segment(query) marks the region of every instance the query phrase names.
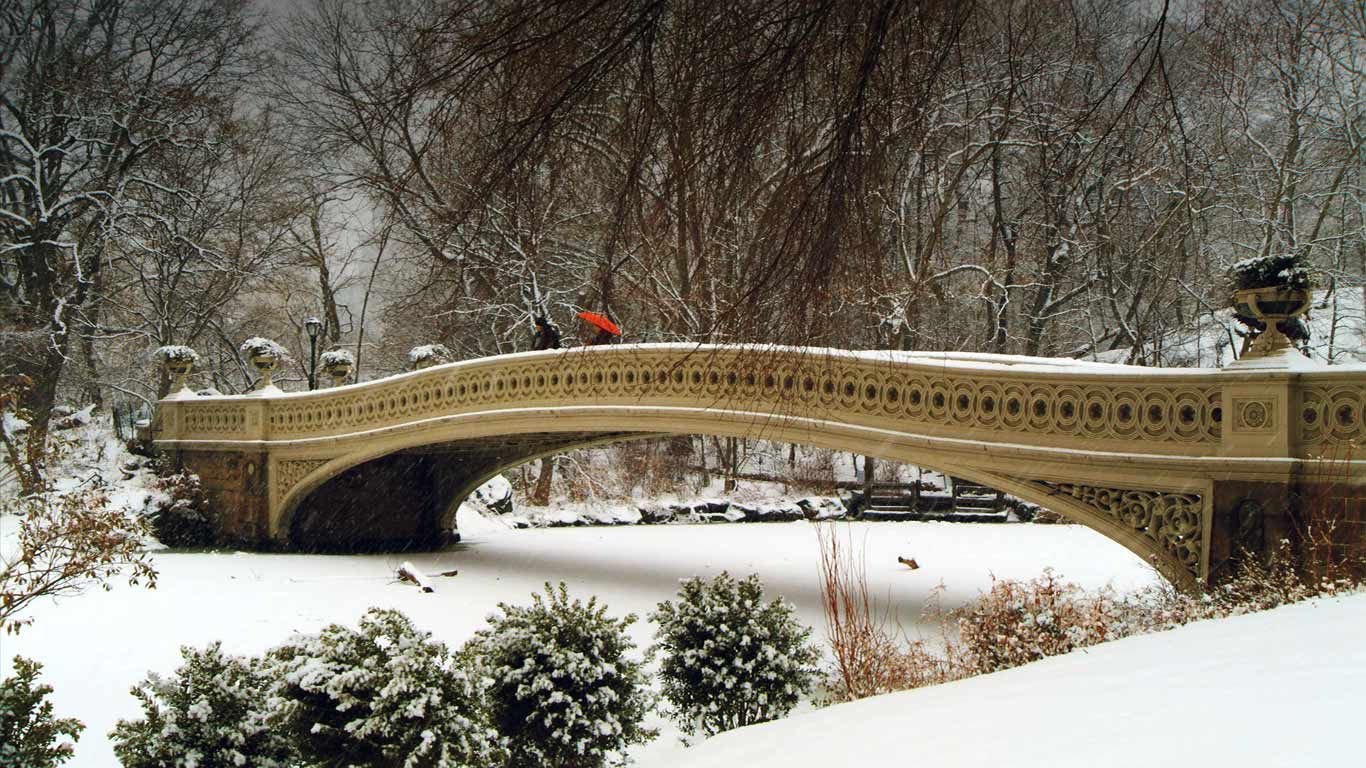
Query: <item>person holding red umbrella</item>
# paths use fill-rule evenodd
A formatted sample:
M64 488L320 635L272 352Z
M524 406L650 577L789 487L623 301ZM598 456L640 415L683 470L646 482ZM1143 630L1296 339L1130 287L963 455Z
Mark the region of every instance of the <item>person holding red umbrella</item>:
M621 335L621 328L608 317L602 314L585 311L581 311L576 315L587 323L590 329L597 328L596 334L585 342L585 346L591 346L614 343Z

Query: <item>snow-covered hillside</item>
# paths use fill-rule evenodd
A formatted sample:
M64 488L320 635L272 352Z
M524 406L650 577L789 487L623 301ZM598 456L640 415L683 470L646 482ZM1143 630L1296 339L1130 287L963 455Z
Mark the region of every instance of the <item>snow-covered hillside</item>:
M1323 291L1316 292L1313 305L1306 319L1311 334L1309 348L1312 358L1322 363L1341 364L1366 363L1366 288L1346 287L1330 295ZM1164 366L1221 367L1233 361L1234 351L1240 348L1242 339L1234 334L1242 327L1233 319L1232 309L1222 309L1214 313L1196 316L1189 328L1169 334L1157 345L1150 345L1138 363L1151 364L1160 359ZM1098 353L1093 359L1101 362L1128 363L1130 349L1124 348Z
M1366 593L1186 626L1170 632L1134 637L1000 672L936 687L876 697L722 734L665 760L643 763L644 768L829 768L833 766L1008 766L1015 768L1202 766L1314 767L1362 764L1360 725L1366 697Z

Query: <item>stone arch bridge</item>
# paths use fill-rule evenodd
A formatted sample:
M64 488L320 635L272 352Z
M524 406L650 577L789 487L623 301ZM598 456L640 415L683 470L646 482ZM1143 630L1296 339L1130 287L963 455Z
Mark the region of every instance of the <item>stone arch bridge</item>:
M1366 462L1350 457L1350 446L1362 444L1366 366L1295 370L1293 365L1259 364L1221 369L1158 369L1033 358L747 346L625 345L515 354L442 365L371 382L312 392L205 397L173 396L159 403L153 427L154 445L197 473L226 514L224 534L247 546L288 549L346 544L427 544L453 532L455 508L475 488L498 471L571 448L649 436L692 434L761 438L850 451L927 467L983 483L1065 514L1154 563L1174 583L1187 587L1218 579L1242 548L1258 551L1287 534L1290 497L1326 480L1361 504Z

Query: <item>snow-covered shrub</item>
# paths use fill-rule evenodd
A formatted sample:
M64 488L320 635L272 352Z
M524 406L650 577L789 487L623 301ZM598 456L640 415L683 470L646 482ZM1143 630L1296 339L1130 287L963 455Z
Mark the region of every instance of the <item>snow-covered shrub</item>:
M355 362L355 357L353 353L348 350L342 349L335 349L322 352L319 358L319 364L325 369L341 366L354 366Z
M74 743L85 726L77 719L53 718L53 706L47 699L53 688L44 684L35 684L43 665L21 657L14 657L15 674L0 681L0 765L9 768L48 768L62 764L72 756Z
M239 349L241 353L250 358L259 357L270 357L280 361L289 360L289 354L283 346L273 340L261 337L252 337L243 342Z
M124 768L234 768L248 765L263 768L281 768L295 764L295 750L286 736L273 729L268 718L268 691L271 683L255 663L223 653L218 642L201 651L187 646L180 649L184 664L166 679L153 673L131 690L143 709L141 719L119 721L110 735L116 754Z
M663 697L671 706L673 716L685 732L708 735L785 716L810 689L816 675L817 652L808 642L810 631L797 621L790 605L780 600L763 603L763 587L756 574L738 581L724 571L709 582L696 577L683 582L677 602L663 601L651 617L660 627L652 653L664 656L660 671Z
M963 661L974 675L993 672L1124 636L1130 632L1122 616L1124 609L1109 592L1087 593L1075 584L1062 581L1048 568L1041 577L1027 582L1008 580L994 581L991 590L956 613Z
M196 351L188 346L178 345L165 345L156 349L154 354L157 360L162 363L183 362L198 364L200 357Z
M634 648L625 631L635 618L612 619L593 597L586 603L570 599L563 583L556 588L546 583L546 598L534 593L531 606L498 605L504 615L489 616L490 627L477 633L460 655L479 667L490 719L503 738L512 766L559 766L567 768L591 768L621 761L621 752L630 745L644 742L655 735L640 725L651 702L641 664L627 657Z
M447 362L451 359L452 354L448 348L441 344L428 344L413 347L408 354L408 360L412 365L429 364L439 364Z
M363 615L356 629L332 624L317 634L298 636L269 654L270 673L276 680L276 719L309 764L418 768L456 768L497 764L501 759L496 734L490 729L478 705L477 690L465 671L457 666L445 645L434 641L397 610L372 608Z
M179 548L211 546L217 542L219 527L219 514L203 490L198 475L186 471L159 477L155 482L155 492L151 495L144 513L151 522L155 537L166 546Z
M1270 255L1245 259L1234 264L1228 269L1235 289L1248 289L1277 286L1283 286L1295 289L1306 289L1311 287L1313 282L1313 271L1307 260L1299 254L1289 253Z
M1366 579L1345 569L1323 573L1304 555L1304 541L1298 548L1284 538L1266 558L1245 555L1237 560L1231 573L1219 584L1202 593L1183 593L1164 585L1140 592L1126 601L1131 623L1143 623L1142 631L1156 631L1196 621L1267 610L1301 601L1359 590L1366 588Z

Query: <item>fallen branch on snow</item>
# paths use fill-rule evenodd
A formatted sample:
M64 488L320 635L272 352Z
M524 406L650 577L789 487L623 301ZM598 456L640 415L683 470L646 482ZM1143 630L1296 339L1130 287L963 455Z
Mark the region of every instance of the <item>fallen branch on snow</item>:
M424 575L412 564L405 560L399 567L397 571L397 576L400 581L404 581L412 583L418 586L422 592L428 593L435 592L434 588Z

